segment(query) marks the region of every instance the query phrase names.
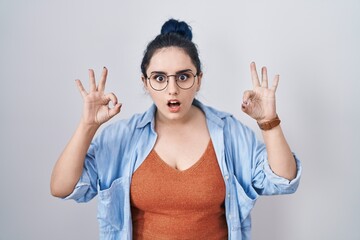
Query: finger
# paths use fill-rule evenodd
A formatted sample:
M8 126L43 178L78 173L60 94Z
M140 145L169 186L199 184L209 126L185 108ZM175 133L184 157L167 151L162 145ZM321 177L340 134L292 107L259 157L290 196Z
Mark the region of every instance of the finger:
M268 88L268 80L267 69L268 68L264 67L262 69L262 78L261 87Z
M250 65L251 76L252 78L253 87L256 88L254 87L259 87L260 85L260 84L258 76L256 69L255 61L254 63L253 61Z
M121 109L122 105L121 103L117 103L113 108L109 110L109 116L112 117L119 113Z
M94 71L93 69L89 69L89 80L90 88L90 92L92 92L96 91L96 87L95 76Z
M87 96L88 94L84 87L83 86L80 80L78 79L75 80L75 81L79 90L79 91L81 94L83 98Z
M114 106L118 103L118 100L115 94L113 93L107 93L109 94L105 95L105 98L109 101L107 102L111 101Z
M242 110L245 112L247 112L247 110L251 102L251 99L254 97L255 93L253 91L249 90L244 92L243 97Z
M279 74L278 74L276 75L275 75L272 85L271 89L275 92L276 92L278 86L279 80Z
M106 80L108 71L106 67L103 67L101 78L98 86L98 91L104 92L105 88Z

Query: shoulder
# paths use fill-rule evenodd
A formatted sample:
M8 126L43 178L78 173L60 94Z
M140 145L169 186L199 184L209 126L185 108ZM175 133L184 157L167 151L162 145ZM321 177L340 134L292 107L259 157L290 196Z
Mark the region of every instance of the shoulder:
M203 114L204 113L207 120L210 121L214 122L220 125L223 125L223 120L228 117L229 117L233 116L229 113L222 111L219 110L210 106L208 106L196 99L194 99L193 104L195 106L202 110Z
M255 132L246 125L239 120L230 113L218 110L218 109L205 105L199 101L195 99L194 105L198 106L204 113L209 124L209 121L212 126L216 126L223 129L225 137L229 137L231 139L235 138L236 139L243 138L243 140L252 141L256 138Z
M194 105L200 108L204 113L207 119L215 122L222 125L238 126L242 128L248 129L249 128L236 118L230 113L216 109L216 108L209 106L206 105L197 100L194 100Z

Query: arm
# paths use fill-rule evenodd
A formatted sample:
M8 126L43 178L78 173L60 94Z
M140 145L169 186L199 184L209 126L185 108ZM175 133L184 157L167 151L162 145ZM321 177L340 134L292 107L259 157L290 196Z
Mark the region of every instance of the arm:
M268 83L267 70L264 66L262 69L262 78L261 85L257 73L255 63L251 63L250 67L251 71L253 86L253 90L245 91L243 99L242 110L259 123L262 123L270 121L276 118L277 114L276 113L275 94L279 79L279 75L275 76L272 87L268 89ZM263 130L262 132L268 155L268 161L271 168L274 173L280 176L290 180L294 179L296 176L296 163L292 153L280 126L279 125L269 130Z
M89 93L85 90L80 80L76 80L78 88L83 98L84 103L83 112L80 123L72 137L57 161L55 165L52 173L50 186L52 195L58 197L66 197L72 192L82 173L86 153L95 134L100 125L107 121L118 113L120 112L121 104L117 102L117 99L115 95L111 93L105 95L104 92L107 74L107 69L104 67L98 86L96 86L95 78L93 70L89 70L89 75L90 89ZM110 101L114 104L114 108L109 108Z
M278 126L271 129L272 130L262 131L262 132L268 155L269 164L273 172L280 176L285 178L289 180L293 180L296 176L296 163L294 157L286 140L282 131L281 126Z

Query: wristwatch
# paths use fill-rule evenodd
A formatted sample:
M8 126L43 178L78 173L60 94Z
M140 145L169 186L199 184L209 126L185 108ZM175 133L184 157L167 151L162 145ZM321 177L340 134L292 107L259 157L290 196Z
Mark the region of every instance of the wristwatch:
M258 122L258 126L259 126L261 130L269 130L279 125L281 121L278 116L277 114L276 117L272 120L261 123Z

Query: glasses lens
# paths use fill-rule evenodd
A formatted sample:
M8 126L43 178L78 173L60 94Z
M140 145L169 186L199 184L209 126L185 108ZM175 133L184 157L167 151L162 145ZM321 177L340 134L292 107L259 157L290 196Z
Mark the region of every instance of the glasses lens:
M167 84L167 76L163 74L159 74L155 73L157 74L152 74L149 79L150 84L153 89L156 90L162 90L166 88Z
M179 87L183 89L188 89L192 87L194 83L195 80L195 76L190 72L184 72L186 73L181 73L176 75L176 82Z

